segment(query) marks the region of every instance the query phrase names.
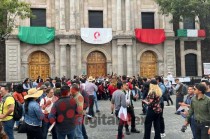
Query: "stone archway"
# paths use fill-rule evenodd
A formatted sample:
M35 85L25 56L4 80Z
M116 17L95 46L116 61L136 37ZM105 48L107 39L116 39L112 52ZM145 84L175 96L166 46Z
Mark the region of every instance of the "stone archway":
M50 76L50 59L49 57L45 52L41 51L37 51L33 52L30 56L29 55L28 62L29 78L35 80L36 80L38 76L42 76L40 77L44 80Z
M54 73L55 69L55 60L54 56L49 50L42 47L33 47L32 49L28 49L25 53L24 51L24 54L21 59L22 59L21 62L21 69L22 73L21 75L21 79L24 80L24 79L29 77L29 62L28 60L33 52L40 51L41 51L47 54L49 58L50 68L50 72L51 70L50 74L52 74L49 76L53 77L55 72Z
M107 61L105 56L102 52L98 51L94 51L90 53L87 58L87 75L90 76L96 77L105 76L107 73L107 64L106 60Z

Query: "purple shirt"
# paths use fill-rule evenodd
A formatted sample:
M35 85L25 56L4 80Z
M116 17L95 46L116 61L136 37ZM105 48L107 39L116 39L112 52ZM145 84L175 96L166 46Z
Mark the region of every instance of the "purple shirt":
M94 91L95 93L98 89L98 88L95 84L90 82L86 82L85 87L85 91L90 95L94 95Z

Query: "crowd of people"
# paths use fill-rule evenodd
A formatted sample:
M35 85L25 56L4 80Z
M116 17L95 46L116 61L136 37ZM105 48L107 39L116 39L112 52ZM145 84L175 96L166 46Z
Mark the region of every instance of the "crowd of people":
M193 137L195 139L209 139L210 133L210 84L208 80L202 80L201 83L187 87L187 96L185 102L184 99L186 86L177 79L175 79L176 85L175 87L172 83L172 76L169 72L167 79L160 76L152 78L142 78L139 76L128 77L125 75L121 76L113 75L108 75L105 77L98 77L76 76L72 79L67 79L65 76L61 78L48 78L44 81L40 76L36 80L32 81L28 78L16 86L10 85L1 86L0 92L1 96L0 111L0 118L1 122L0 127L3 126L4 132L0 132L2 135L6 136L10 139L14 139L13 129L26 133L28 139L47 139L48 135L51 135L53 139L65 139L66 137L69 139L88 139L88 134L85 129L84 120L86 117L90 120L94 119L96 113L100 113L98 102L98 100L102 100L111 101L110 105L111 109L110 113L116 116L119 121L117 139L122 139L124 136L123 131L123 127L125 127L125 134L129 135L132 133L140 133L135 124L135 112L133 102L142 99L142 115L145 115L144 132L144 139L150 139L152 125L154 126L155 134L155 139L160 139L166 136L165 132L164 113L164 101L168 102L166 106L173 105L174 103L171 98L171 95L176 94L176 109L175 114L181 115L186 119L181 130L184 132L189 123L191 128ZM23 112L22 113L21 118L16 118L18 105L16 104L21 104ZM129 127L128 121L131 121L131 126L129 130ZM96 108L94 111L94 104Z

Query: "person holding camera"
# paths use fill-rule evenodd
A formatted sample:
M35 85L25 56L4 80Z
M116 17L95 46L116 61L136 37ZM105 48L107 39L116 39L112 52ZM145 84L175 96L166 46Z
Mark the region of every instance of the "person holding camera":
M188 89L188 94L186 98L185 102L181 102L178 104L182 107L186 107L190 108L190 105L192 101L192 99L194 96L194 88L193 86L189 86ZM190 120L190 124L189 122L193 136L193 139L196 139L195 132L195 120L194 115L192 115ZM183 115L185 118L188 114L188 111L185 111L180 114ZM181 130L183 132L185 132L186 128L184 125Z
M189 115L188 115L184 124L184 126L188 127L187 126L190 122L192 116L194 113L195 119L195 131L196 139L209 139L210 133L210 98L205 95L206 91L206 89L205 85L201 84L197 84L194 88L196 96L192 98L192 101L190 105Z

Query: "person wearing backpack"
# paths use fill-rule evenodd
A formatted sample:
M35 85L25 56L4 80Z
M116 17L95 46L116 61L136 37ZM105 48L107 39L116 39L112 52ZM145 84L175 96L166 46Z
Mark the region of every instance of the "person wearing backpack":
M184 87L183 83L180 82L178 78L176 80L175 78L176 85L174 89L176 92L176 110L175 114L180 115L180 112L177 112L177 111L179 107L179 103L182 103L184 100L184 94L182 93L183 85Z
M24 92L24 90L22 84L18 84L15 89L15 93L14 91L13 96L15 100L15 101L19 102L21 104L25 103L24 102L24 96L27 95L27 92ZM19 120L17 121L16 122L14 129L17 129L19 125Z
M2 97L2 103L0 105L0 118L3 124L4 130L7 135L9 138L10 139L14 139L13 129L15 121L13 118L13 114L15 106L15 102L14 98L10 95L9 91L9 87L7 86L2 86L0 92L0 93Z

